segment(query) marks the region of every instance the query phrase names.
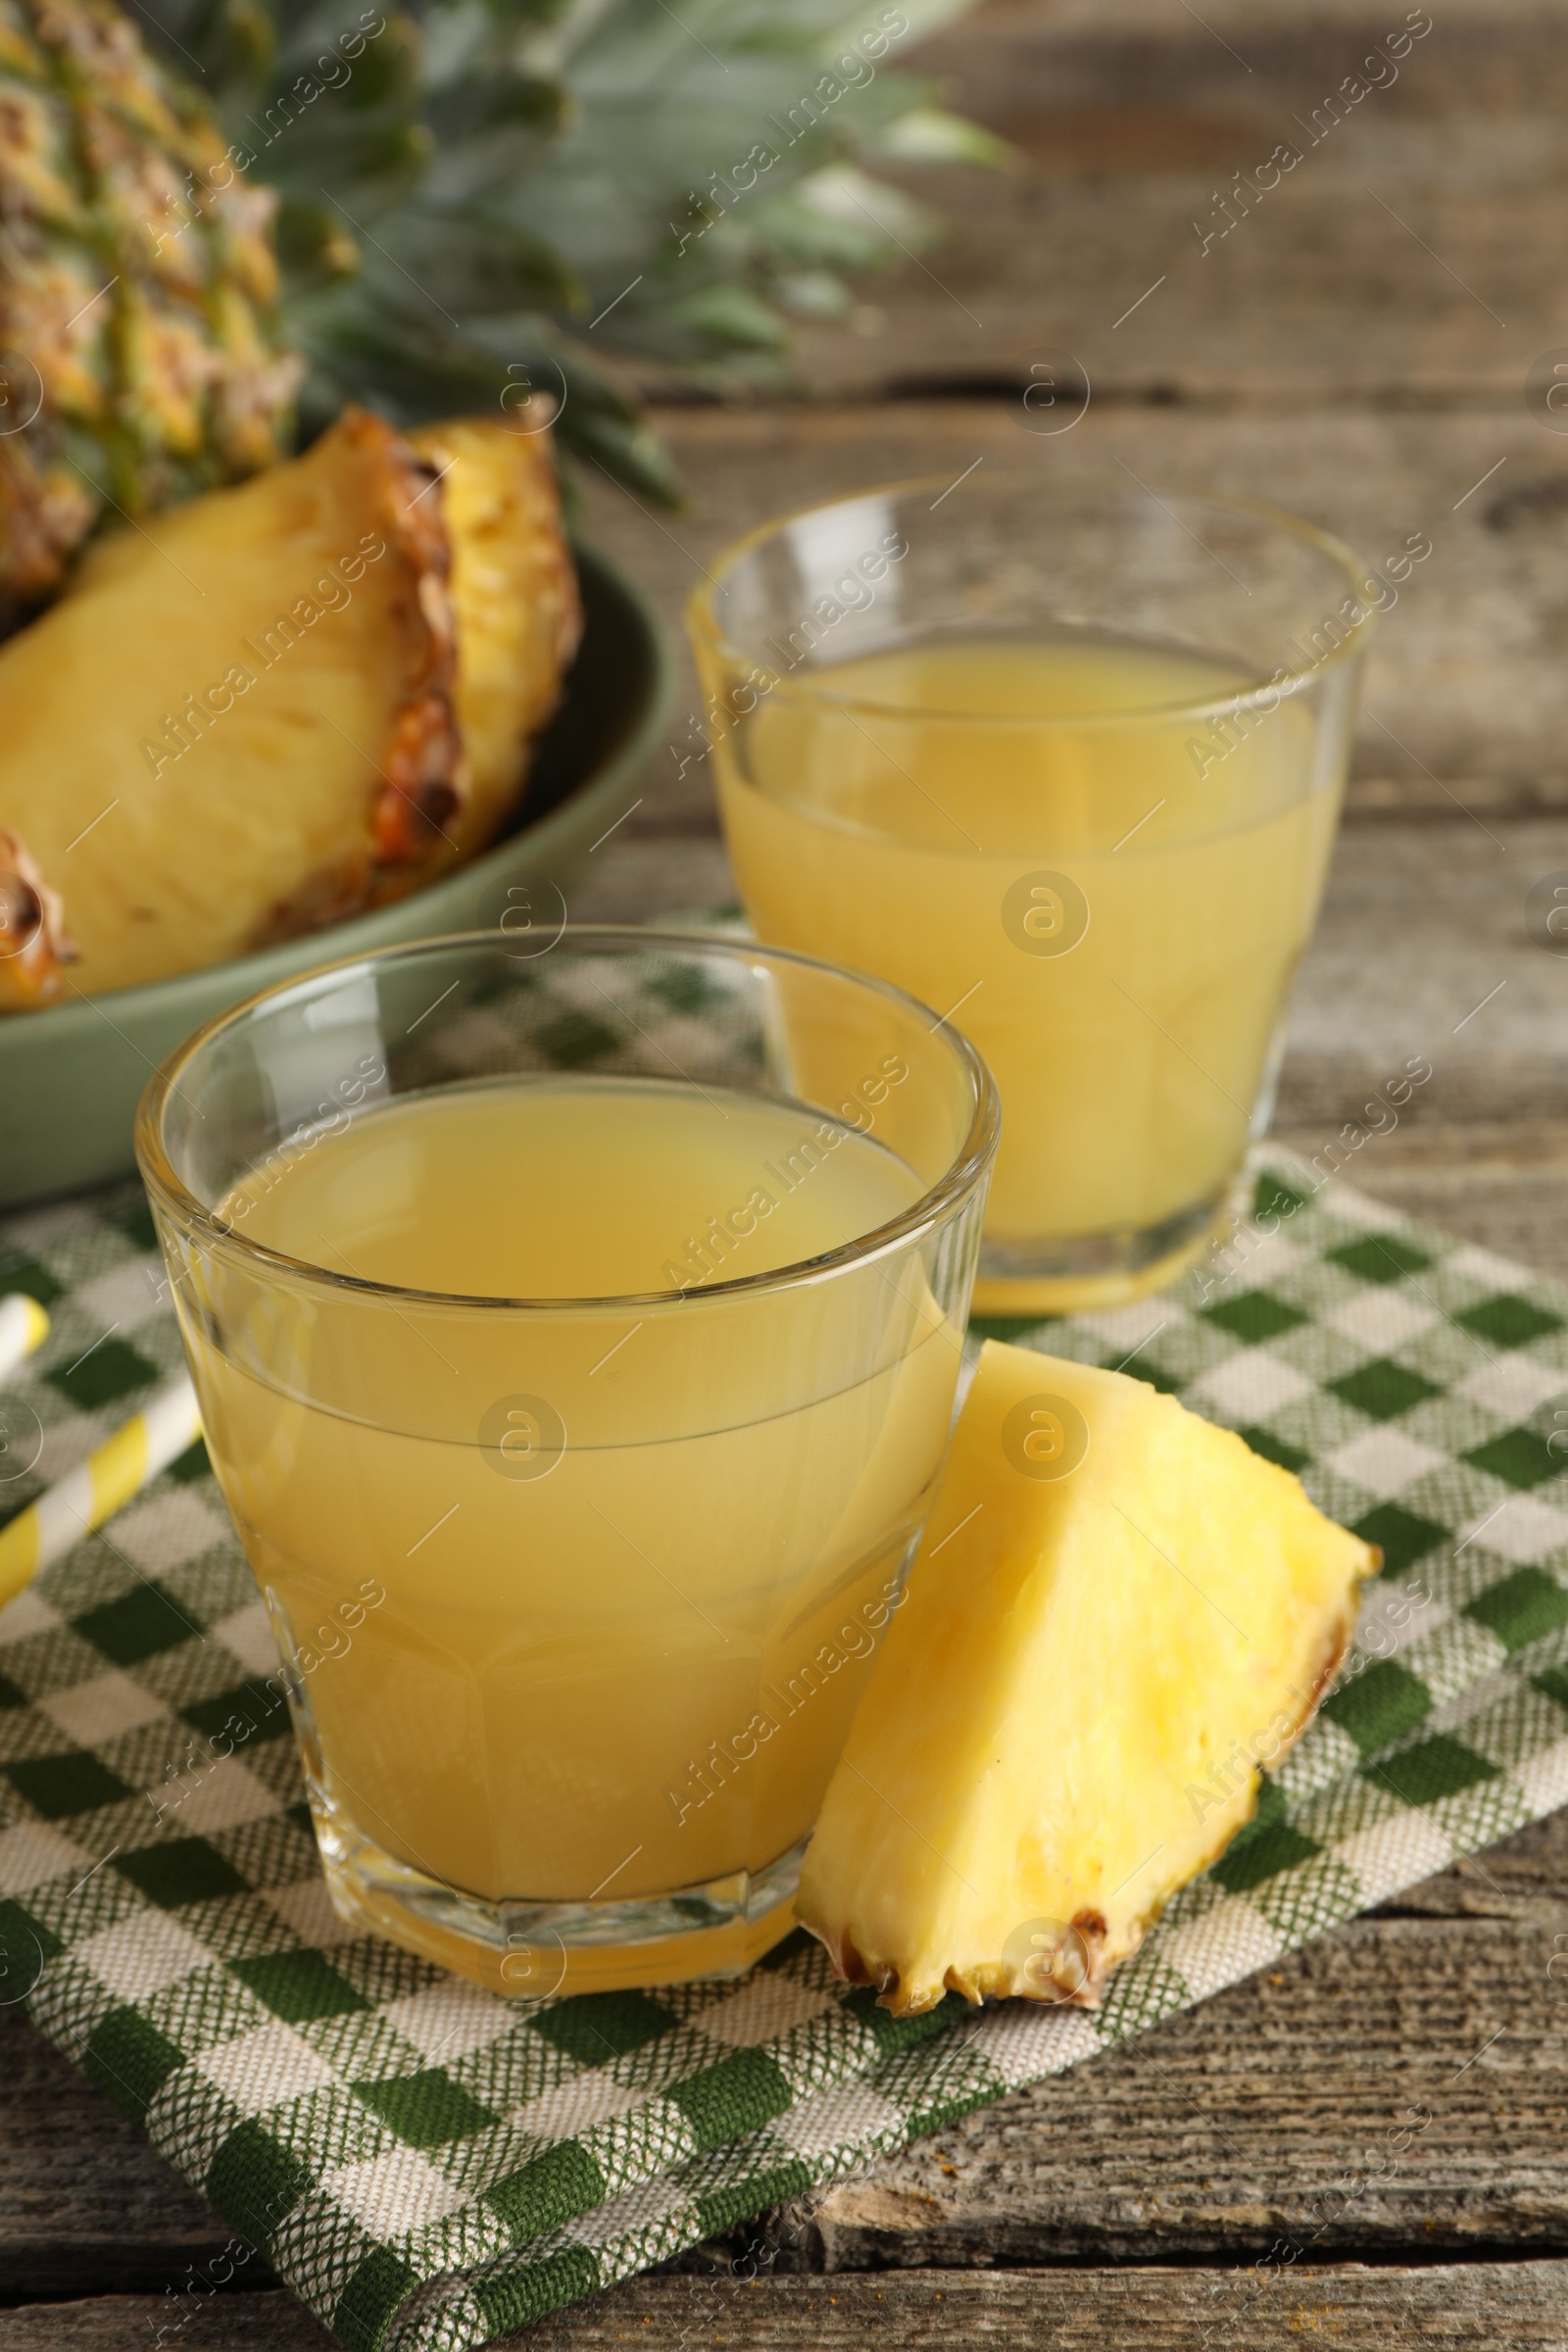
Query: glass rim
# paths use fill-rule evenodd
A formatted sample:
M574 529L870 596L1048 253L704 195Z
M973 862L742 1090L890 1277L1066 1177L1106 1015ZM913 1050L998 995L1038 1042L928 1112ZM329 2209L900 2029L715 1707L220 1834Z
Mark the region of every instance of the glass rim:
M781 1266L692 1288L582 1296L522 1297L425 1290L341 1274L255 1241L203 1204L175 1173L162 1142L163 1113L196 1055L218 1036L265 1007L311 992L329 979L368 972L383 964L460 950L506 956L489 931L443 934L335 960L264 989L203 1022L162 1062L141 1095L133 1133L138 1168L149 1196L181 1227L196 1229L214 1250L322 1290L402 1304L538 1316L678 1306L724 1298L756 1295L822 1280L908 1244L950 1212L984 1175L996 1150L1001 1122L1000 1097L989 1066L968 1039L942 1014L897 985L819 957L727 934L615 924L565 924L547 955L563 944L600 943L620 951L695 947L739 960L767 960L820 972L929 1019L929 1035L941 1030L970 1090L971 1111L963 1141L941 1176L899 1215L832 1250Z
M975 494L1013 501L1023 494L1126 505L1141 495L1168 512L1167 501L1248 517L1316 551L1335 568L1359 610L1343 639L1319 660L1278 665L1273 672L1220 694L1187 698L1131 712L996 713L946 710L832 691L832 663L797 679L772 671L765 693L908 723L935 721L980 728L1116 729L1165 725L1182 714L1196 721L1243 709L1267 694L1295 694L1317 676L1363 650L1380 609L1366 604L1358 589L1372 569L1346 541L1302 517L1264 501L1218 493L1144 487L1046 484L1021 468L999 468ZM879 498L889 500L955 487L940 474L904 477L831 500L808 502L755 526L719 550L706 578L693 586L684 607L687 629L693 640L732 669L764 666L722 631L712 602L742 560L804 518Z

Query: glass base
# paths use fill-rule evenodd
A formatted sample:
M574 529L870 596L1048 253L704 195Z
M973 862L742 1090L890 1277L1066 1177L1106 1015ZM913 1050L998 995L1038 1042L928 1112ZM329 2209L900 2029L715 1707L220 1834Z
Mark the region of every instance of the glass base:
M662 1895L614 1901L493 1901L445 1886L368 1840L319 1790L312 1788L312 1809L328 1889L338 1914L355 1926L382 1936L506 1997L534 2000L560 1995L645 1987L703 1978L739 1976L756 1962L795 1925L794 1900L806 1839L760 1873L743 1872Z
M1228 1183L1219 1193L1149 1228L1117 1230L1035 1245L983 1240L971 1312L976 1316L1035 1318L1102 1310L1130 1302L1169 1286L1193 1265L1227 1224L1233 1190Z

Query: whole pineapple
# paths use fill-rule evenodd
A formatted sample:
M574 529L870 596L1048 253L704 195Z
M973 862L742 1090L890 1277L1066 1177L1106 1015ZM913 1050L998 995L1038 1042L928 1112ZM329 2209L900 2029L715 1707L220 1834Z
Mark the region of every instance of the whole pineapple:
M57 589L69 560L108 504L130 518L205 487L241 477L274 461L287 446L301 363L282 346L276 321L278 279L271 239L274 193L220 172L225 149L205 110L145 48L132 24L109 0L0 0L0 627L8 626Z
M613 357L718 391L785 380L788 316L847 308L847 278L919 242L930 220L866 165L995 158L998 143L930 105L928 88L899 71L903 48L971 1L699 0L676 16L638 0L407 0L397 9L305 0L165 0L133 21L116 0L0 0L0 634L55 593L71 556L99 521L140 514L267 466L299 436L308 441L358 401L405 428L469 409L530 427L554 409L557 443L657 500L675 496L675 479ZM755 194L738 195L723 170L749 151L771 158Z

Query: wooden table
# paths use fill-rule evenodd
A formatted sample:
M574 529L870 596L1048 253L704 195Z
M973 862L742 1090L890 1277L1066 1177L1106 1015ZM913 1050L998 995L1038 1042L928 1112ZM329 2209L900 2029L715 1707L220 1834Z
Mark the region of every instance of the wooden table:
M662 422L692 486L691 512L656 518L608 486L590 493L594 532L650 584L672 618L701 564L727 536L777 509L901 474L1020 464L1074 479L1150 481L1263 495L1342 530L1372 558L1424 529L1434 548L1383 629L1327 912L1301 977L1278 1120L1287 1141L1316 1150L1408 1054L1426 1054L1436 1070L1401 1128L1365 1146L1349 1173L1372 1192L1503 1250L1568 1275L1568 965L1529 943L1523 906L1532 881L1568 864L1568 442L1526 397L1531 363L1568 343L1568 8L1556 0L1440 0L1397 74L1309 145L1314 111L1405 14L1401 0L996 0L926 50L956 98L1015 141L1015 173L945 175L954 241L869 290L847 330L812 329L802 344L813 397L761 412L669 407ZM1568 1987L1546 1974L1568 1936L1568 1813L1452 1870L1102 2061L997 2107L667 2275L628 2284L534 2332L540 2351L594 2346L1123 2346L1568 2345ZM178 2352L303 2352L329 2339L254 2267L200 2305L185 2294L229 2232L21 2018L0 2011L0 2348L136 2346L179 2317ZM636 917L728 895L706 779L683 722L572 911ZM1090 413L1064 437L1028 434L1019 392L1040 349L1072 351L1095 386ZM1220 192L1290 138L1303 158L1267 200L1202 250ZM1432 2116L1390 2170L1382 2160L1407 2107Z

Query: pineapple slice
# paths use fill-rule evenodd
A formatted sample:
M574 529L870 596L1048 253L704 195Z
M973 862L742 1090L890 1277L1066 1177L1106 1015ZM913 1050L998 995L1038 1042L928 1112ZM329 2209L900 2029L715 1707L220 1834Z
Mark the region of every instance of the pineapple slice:
M352 409L301 459L108 537L89 552L65 598L0 649L0 824L30 861L10 894L26 916L26 886L54 893L79 956L71 985L91 995L220 961L401 895L491 839L516 793L533 732L548 714L578 629L578 608L546 452L501 423L446 427L454 463L445 480L382 420ZM63 978L34 955L26 969L0 956L0 1005L46 1002Z
M453 555L450 587L459 653L455 707L468 764L468 797L450 827L466 854L491 838L517 794L530 742L554 710L564 670L574 652L582 623L575 575L560 527L559 496L547 436L517 434L503 424L462 417L416 430L408 437L416 454L437 472Z
M947 1991L1090 2002L1176 1889L1215 1859L1255 1807L1259 1774L1303 1729L1350 1642L1360 1581L1380 1564L1376 1550L1319 1514L1294 1477L1141 1381L988 1342L958 1423L928 1532L831 1784L803 1868L798 1909L848 1981L878 1984L883 2005L904 2016L931 2008Z

